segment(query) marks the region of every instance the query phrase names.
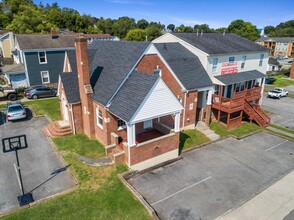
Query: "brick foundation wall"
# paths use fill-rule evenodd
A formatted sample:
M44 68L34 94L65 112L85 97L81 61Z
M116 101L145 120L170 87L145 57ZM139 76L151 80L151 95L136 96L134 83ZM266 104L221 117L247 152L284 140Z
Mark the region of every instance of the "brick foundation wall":
M130 148L131 160L131 164L128 164L131 166L135 164L139 163L152 158L168 152L174 150L178 149L179 145L179 132L177 133L173 133L174 135L164 138L163 139L164 136L160 137L158 141L154 141L146 144L141 143L144 145L137 147L139 146L135 146Z
M152 75L155 68L156 70L157 66L162 70L161 72L162 76L161 76L164 81L173 93L181 102L184 107L185 94L182 91L182 89L180 85L169 70L162 61L158 55L153 54L151 55L146 55L142 58L137 66L137 71L148 73ZM195 124L196 111L197 103L196 101L197 97L197 93L196 91L194 92L189 92L187 96L186 103L185 114L185 122L183 125L183 115L184 111L182 111L181 116L180 127L183 127ZM190 110L189 108L190 104L193 104L193 108Z

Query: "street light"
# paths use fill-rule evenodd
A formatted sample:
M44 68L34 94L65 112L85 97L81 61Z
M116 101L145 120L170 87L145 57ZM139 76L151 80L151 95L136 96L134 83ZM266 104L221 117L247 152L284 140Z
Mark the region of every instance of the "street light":
M23 206L28 204L32 202L34 202L34 200L31 192L27 193L24 192L24 190L21 173L19 159L18 154L18 150L24 149L28 147L27 141L26 139L26 135L20 135L18 136L17 136L5 138L2 139L3 153L6 153L14 151L16 156L17 164L17 168L16 173L20 187L21 191L21 195L17 197L19 202L20 206Z

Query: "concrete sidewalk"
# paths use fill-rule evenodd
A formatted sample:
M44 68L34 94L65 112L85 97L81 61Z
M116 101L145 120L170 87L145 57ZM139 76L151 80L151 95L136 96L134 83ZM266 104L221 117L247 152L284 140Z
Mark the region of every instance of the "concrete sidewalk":
M294 134L286 131L282 130L269 126L266 128L274 132L283 134L288 136L294 138Z
M230 210L221 216L215 219L218 220L270 220L274 220L291 219L289 214L294 208L294 171L277 182L255 197L235 210Z

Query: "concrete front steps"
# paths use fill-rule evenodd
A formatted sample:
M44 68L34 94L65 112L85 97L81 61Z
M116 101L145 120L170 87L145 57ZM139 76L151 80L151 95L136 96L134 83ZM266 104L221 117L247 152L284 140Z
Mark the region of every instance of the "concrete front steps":
M200 121L198 121L196 126L195 129L201 132L205 135L212 141L216 140L220 138L220 136L210 129L204 122Z
M53 122L44 127L43 130L44 134L48 137L58 137L67 136L72 134L72 129L71 129L69 124L63 121L55 121L57 122Z

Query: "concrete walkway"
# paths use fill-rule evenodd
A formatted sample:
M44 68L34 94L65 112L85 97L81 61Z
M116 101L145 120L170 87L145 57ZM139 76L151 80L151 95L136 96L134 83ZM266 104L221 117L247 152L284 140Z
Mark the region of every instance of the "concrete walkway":
M287 219L291 218L294 208L294 171L277 182L255 197L235 210L230 210L226 213L215 219L218 220L272 220L280 220Z
M269 126L266 128L274 132L286 135L290 137L294 138L294 134L286 131L282 130Z

